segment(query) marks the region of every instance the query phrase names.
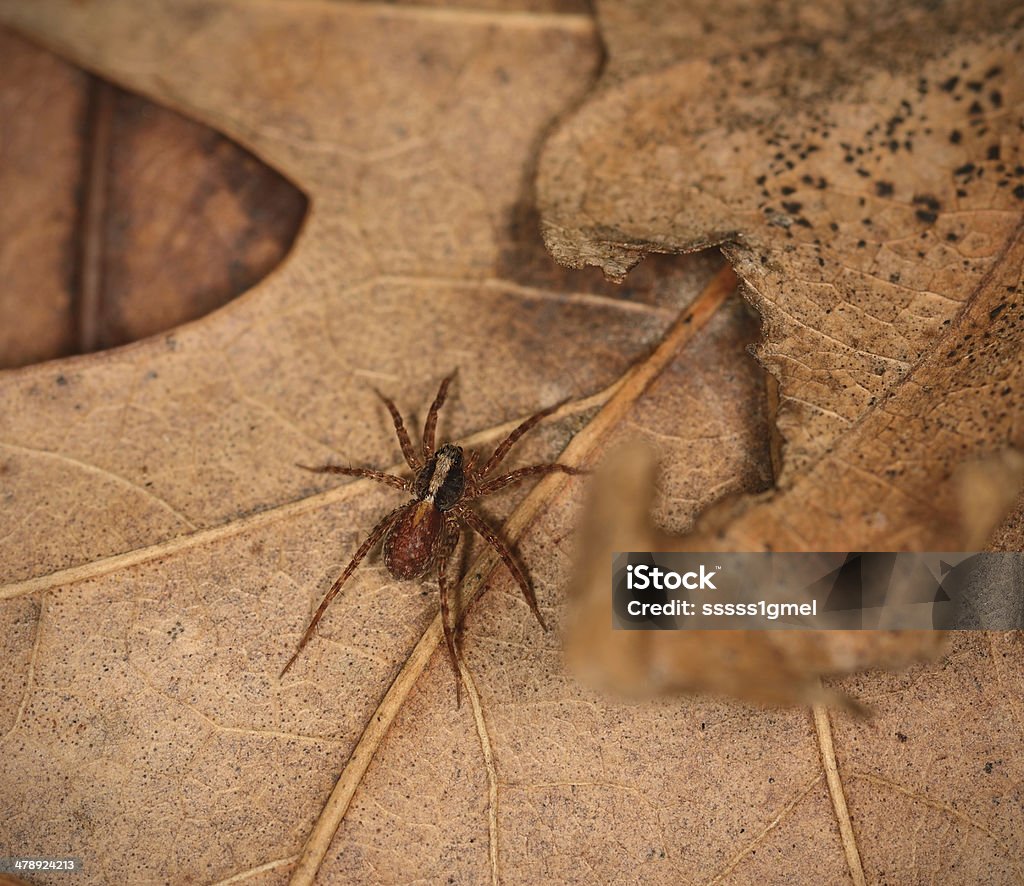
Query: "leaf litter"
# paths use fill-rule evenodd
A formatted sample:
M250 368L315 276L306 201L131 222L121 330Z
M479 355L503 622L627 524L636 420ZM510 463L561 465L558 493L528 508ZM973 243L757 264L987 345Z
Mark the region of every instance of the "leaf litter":
M269 683L289 640L323 589L338 556L387 501L355 483L325 494L267 466L311 459L310 448L365 464L388 445L386 423L365 423L367 379L388 379L404 404L429 396L408 381L443 374L455 352L474 364L488 399L461 402L451 435L486 441L530 409L569 393L576 399L526 458L597 440L593 426L618 401L616 433L640 430L669 452L670 483L656 505L659 525L680 533L712 499L769 487L764 380L741 356L756 332L741 305L726 299L676 359L666 359L632 401L618 395L651 368L671 316L701 289L721 295L722 281L688 288L651 309L488 277L499 255L509 255L499 224L521 204L522 171L547 120L583 95L597 58L590 32L579 17L483 21L333 4L262 4L242 23L229 4L87 7L45 2L27 9L4 3L0 13L81 61L234 135L309 191L315 209L289 262L248 297L167 339L77 362L73 397L48 401L44 367L3 377L10 473L17 477L22 524L3 557L13 570L4 609L15 667L9 700L5 787L20 813L6 824L6 841L52 845L58 833L104 867L96 878L286 878L339 770L353 792L336 837L324 836L322 879L524 879L631 879L640 866L649 882L764 877L785 857L788 870L838 882L851 870L848 824L836 816L818 753L822 733L799 711L767 711L716 700L666 701L643 707L617 703L578 687L559 667L557 646L537 632L488 561L472 562L465 589L490 587L466 618L464 644L479 703L455 718L451 686L420 589L387 585L380 571L348 595L322 635L332 646L290 687ZM583 492L572 484L537 488L517 504L509 526L551 613L571 569L571 536ZM920 790L871 767L855 776L854 819L887 820L876 797L920 807ZM1015 818L992 823L976 790L963 859L1009 858ZM1003 698L955 673L947 675L948 695L991 715ZM353 88L346 71L369 57L394 105ZM373 723L409 667L424 673L407 684L390 731ZM993 640L993 664L1008 681L1020 648ZM884 677L863 689L884 723L892 720ZM938 761L950 723L917 717ZM977 752L1006 745L1000 719L990 715ZM341 127L321 103L340 89L348 112ZM518 137L480 123L505 119L512 108L523 125ZM274 78L254 78L248 65L268 55L276 62ZM1013 768L1003 763L988 791L1012 791ZM896 711L928 684L913 670ZM486 726L493 769L483 766L476 720ZM473 163L464 162L465 133L484 141ZM144 366L165 379L149 391L137 381ZM197 528L162 517L156 496ZM376 728L379 744L371 759L357 748ZM841 766L850 734L838 732L835 750ZM26 776L49 787L28 801ZM870 871L892 861L864 854ZM490 83L511 83L498 101ZM700 264L680 260L687 280ZM47 459L66 472L60 486ZM416 310L426 293L433 311Z
M721 243L765 325L757 354L777 388L778 474L773 492L720 501L683 537L661 533L609 475L595 496L609 518L590 537L597 550L654 548L704 550L967 550L993 543L1005 549L1021 548L1022 289L1024 184L1020 136L1022 25L1020 10L999 2L979 6L775 5L690 4L652 29L657 4L603 3L598 13L611 58L596 95L548 140L540 165L538 192L546 243L568 266L595 265L619 279L648 252L685 252ZM878 826L895 825L910 801L948 814L966 804L978 813L958 820L974 829L944 851L942 876L1001 882L1020 878L1021 819L1013 780L982 786L948 774L949 759L975 771L995 771L971 756L979 744L1013 753L1021 694L1004 679L1022 661L1020 633L957 637L947 663L967 661L981 691L950 688L944 715L930 710L932 693L893 691L874 722L904 716L898 745L916 725L928 735L913 762L895 762L878 727L838 715L838 760L856 773L851 803ZM608 610L610 589L584 572L570 655L593 681L629 693L707 688L777 700L780 695L820 696L814 673L934 653L936 636L846 635L712 638L681 634L614 636L594 613ZM855 839L843 785L834 778L830 788L853 880L884 880L933 869L920 861L921 846ZM815 722L826 765L833 743L828 716L816 708ZM983 729L967 711L980 706L993 714ZM972 750L947 748L967 732ZM941 787L918 771L943 771ZM826 685L827 698L856 680ZM880 676L877 681L905 687L905 678ZM946 799L938 807L925 797L937 791Z

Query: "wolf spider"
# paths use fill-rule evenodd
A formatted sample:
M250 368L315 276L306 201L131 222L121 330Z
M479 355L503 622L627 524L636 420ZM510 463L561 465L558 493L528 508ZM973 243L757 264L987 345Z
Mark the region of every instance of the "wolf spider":
M461 696L459 663L446 568L459 539L463 522L495 549L515 579L543 630L547 629L528 577L505 541L469 506L470 502L532 476L559 471L577 475L585 471L558 463L538 464L491 477L516 441L566 401L545 408L519 424L496 448L480 469L476 468L477 453L472 451L464 457L463 448L446 442L435 451L434 444L438 412L445 402L454 373L444 378L426 417L419 456L414 448L401 415L393 401L377 391L391 415L402 453L415 476L407 478L375 470L327 465L320 467L297 466L309 471L367 478L412 494L412 500L390 512L377 523L323 599L299 643L298 647L281 672L281 677L287 672L311 637L324 612L366 555L383 539L383 559L388 572L398 581L421 577L436 564L442 622L448 652L455 675L457 698Z

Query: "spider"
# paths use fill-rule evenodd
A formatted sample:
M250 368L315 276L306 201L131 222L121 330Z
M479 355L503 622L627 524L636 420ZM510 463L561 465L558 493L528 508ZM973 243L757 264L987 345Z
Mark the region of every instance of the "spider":
M438 414L445 401L454 372L443 379L425 420L420 455L415 450L395 402L376 390L391 416L403 455L415 476L406 478L372 469L335 466L297 466L309 471L367 478L412 494L412 500L390 512L377 523L322 600L294 653L280 673L283 678L308 642L324 612L367 554L383 539L383 561L390 575L401 581L422 577L434 565L437 569L442 624L449 657L455 674L457 699L460 703L460 678L459 663L446 569L465 523L496 550L518 584L526 600L543 629L547 629L528 577L505 541L470 507L470 502L535 475L559 472L575 475L586 471L559 463L537 464L497 476L492 476L514 444L543 419L562 406L565 400L543 409L521 423L496 448L480 469L476 468L477 455L447 441L435 450L435 430Z

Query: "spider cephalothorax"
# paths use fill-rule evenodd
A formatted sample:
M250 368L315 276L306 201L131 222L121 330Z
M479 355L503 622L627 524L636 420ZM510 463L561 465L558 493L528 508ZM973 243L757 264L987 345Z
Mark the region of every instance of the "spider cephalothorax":
M430 458L415 480L415 494L417 498L432 503L441 513L452 509L462 496L465 488L465 473L463 467L463 450L459 447L447 442Z
M402 452L414 475L409 479L371 469L329 465L305 470L368 478L410 493L414 499L389 513L375 526L322 601L293 654L281 672L283 677L309 640L325 610L369 551L383 539L383 556L386 569L399 581L417 578L437 567L441 614L447 647L459 686L458 656L445 566L457 544L464 522L497 551L520 587L539 623L546 628L528 577L500 536L469 506L469 502L531 476L556 471L577 475L581 470L557 463L537 464L495 477L491 476L517 440L562 404L556 404L539 412L518 425L496 449L480 469L475 468L476 452L464 456L463 448L447 442L435 450L434 442L437 413L445 401L452 374L443 380L426 418L420 455L416 453L397 407L390 399L378 393L391 414Z

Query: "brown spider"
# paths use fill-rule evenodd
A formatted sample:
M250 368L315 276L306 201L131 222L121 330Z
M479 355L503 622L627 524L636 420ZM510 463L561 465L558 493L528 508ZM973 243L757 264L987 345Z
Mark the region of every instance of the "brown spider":
M534 426L561 406L563 401L538 412L520 424L500 443L480 470L475 469L477 453L471 452L463 459L463 448L447 442L435 451L434 442L437 417L455 373L443 379L425 420L420 458L416 454L400 413L392 400L377 391L391 415L402 452L415 476L409 479L375 470L327 465L320 467L298 466L310 471L368 478L413 494L413 500L388 513L372 530L319 605L296 650L281 672L284 676L308 642L324 612L366 555L383 539L383 559L388 572L399 581L421 577L436 563L443 629L459 695L460 676L455 637L456 625L452 623L446 565L458 542L463 521L497 551L519 585L526 600L543 629L547 630L528 577L505 542L469 505L471 501L534 475L559 471L569 474L586 473L580 469L557 463L538 464L489 478L516 442Z

